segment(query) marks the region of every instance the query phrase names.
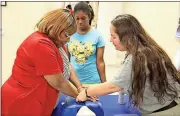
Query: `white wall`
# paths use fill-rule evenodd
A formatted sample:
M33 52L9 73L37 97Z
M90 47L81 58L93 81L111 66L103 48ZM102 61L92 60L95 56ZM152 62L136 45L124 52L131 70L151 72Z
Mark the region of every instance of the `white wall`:
M110 28L111 20L116 16L122 13L123 13L123 3L121 2L99 2L98 17L97 25L97 29L101 32L104 38L106 43L104 59L105 59L105 62L107 66L109 65L113 65L113 66L120 62L120 60L123 58L118 58L121 57L122 56L122 52L120 55L118 53L115 49L111 42L110 41ZM119 57L116 56L119 55L119 56Z
M24 39L31 33L34 31L34 27L35 25L46 12L52 9L63 7L64 7L64 2L7 2L7 6L3 7L2 8L2 27L3 31L2 40L2 83L10 76L12 68L16 54L16 51L19 46Z
M138 19L140 22L151 36L168 54L173 61L174 55L175 57L176 49L180 46L175 40L175 33L177 28L178 20L178 15L180 16L178 13L180 13L179 2L126 2L125 5L124 9L124 13L128 13L133 15L138 18Z

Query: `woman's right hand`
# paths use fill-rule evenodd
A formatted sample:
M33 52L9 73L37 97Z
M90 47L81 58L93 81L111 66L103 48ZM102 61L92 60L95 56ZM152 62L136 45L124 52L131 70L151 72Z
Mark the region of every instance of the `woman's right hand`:
M76 99L77 102L83 102L87 100L86 93L85 92L85 88L84 90L80 92Z
M79 94L76 99L77 102L82 102L88 100L92 101L93 102L97 101L98 100L99 100L97 96L92 96L87 98L86 96L85 89L80 92L79 93Z
M94 102L99 100L97 96L92 96L88 98L87 99Z
M78 93L79 93L85 89L86 88L88 88L83 85L81 86L78 88L77 87Z

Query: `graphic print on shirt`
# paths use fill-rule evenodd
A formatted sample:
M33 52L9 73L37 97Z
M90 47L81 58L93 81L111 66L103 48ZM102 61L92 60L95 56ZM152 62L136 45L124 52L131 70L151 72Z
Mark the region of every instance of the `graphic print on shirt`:
M79 64L84 64L88 59L89 56L92 55L92 54L94 50L93 43L89 41L83 42L77 41L79 40L73 40L75 41L71 41L68 46L69 51L71 55L75 58L76 62L81 63Z

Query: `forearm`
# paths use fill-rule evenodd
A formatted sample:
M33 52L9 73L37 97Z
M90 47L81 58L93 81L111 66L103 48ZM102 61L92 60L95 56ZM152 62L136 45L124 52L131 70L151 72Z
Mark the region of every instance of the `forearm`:
M70 66L71 74L70 79L71 83L77 88L81 87L82 86L73 68L71 64Z
M70 84L68 80L65 79L62 73L56 73L58 74L48 75L44 75L45 80L47 81L49 85L53 87L55 89L63 93L73 97L76 97L78 94L77 90Z
M104 61L101 61L97 62L97 67L101 80L102 84L104 82L106 82L105 69L105 65Z
M82 85L78 79L77 77L73 76L71 77L70 78L70 82L77 88L81 87Z
M120 87L119 87L108 82L103 83L92 86L90 86L87 91L89 97L90 96L97 96L109 94L111 93L120 91Z
M62 83L60 87L58 89L59 91L69 96L76 98L78 94L77 90L67 81L64 81L64 83Z

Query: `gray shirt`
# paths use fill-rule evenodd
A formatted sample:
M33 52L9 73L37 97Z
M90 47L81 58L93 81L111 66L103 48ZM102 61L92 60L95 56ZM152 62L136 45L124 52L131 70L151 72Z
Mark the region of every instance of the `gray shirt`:
M118 87L124 88L124 90L128 93L132 92L131 91L131 81L132 65L132 56L133 55L129 54L120 68L118 72L110 82L115 85L120 86ZM150 87L149 81L148 78L145 85L145 89L143 97L143 102L141 106L140 107L140 111L142 114L151 113L151 112L161 108L169 104L174 100L167 97L165 97L165 103L161 104L160 104L157 99L154 95L154 93ZM173 86L179 86L178 83L174 82L171 75L167 73L167 71L166 70L167 75L168 79L168 82ZM147 68L147 73L149 73L149 71Z

